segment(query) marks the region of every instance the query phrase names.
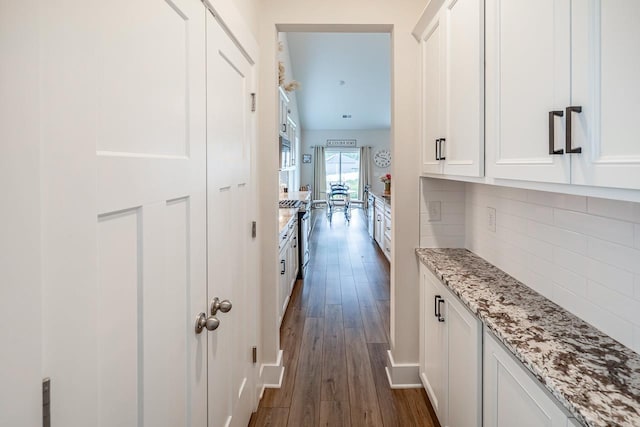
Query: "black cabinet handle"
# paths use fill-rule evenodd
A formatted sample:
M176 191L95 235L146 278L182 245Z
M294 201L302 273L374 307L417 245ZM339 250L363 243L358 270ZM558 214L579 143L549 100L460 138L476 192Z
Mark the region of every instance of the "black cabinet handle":
M550 111L549 114L549 155L560 155L564 154L564 149L555 150L555 116L563 117L564 112L560 110Z
M439 143L440 139L436 139L435 142L435 160L440 160L439 155Z
M442 156L442 143L443 143L447 140L444 138L440 138L439 141L439 146L440 156L438 160L446 160L446 157Z
M286 271L286 262L285 260L281 260L281 264L282 268L281 271L281 275L284 275Z
M582 106L571 106L566 108L566 153L581 153L581 147L572 148L572 112L578 113L582 113Z
M436 295L434 298L434 317L439 318L438 307L438 302L441 297L440 295Z
M438 311L437 309L438 315L438 321L440 322L444 322L445 320L442 316L441 312L441 308L440 304L444 303L444 299L440 297L440 298L438 301Z

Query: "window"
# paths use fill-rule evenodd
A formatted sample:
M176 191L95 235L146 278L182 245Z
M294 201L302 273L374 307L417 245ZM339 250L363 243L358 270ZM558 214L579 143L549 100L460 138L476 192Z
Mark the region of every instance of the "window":
M360 155L359 150L339 149L341 150L326 150L325 153L327 189L330 189L330 183L343 182L349 186L349 192L352 199L357 199L359 196L359 177Z

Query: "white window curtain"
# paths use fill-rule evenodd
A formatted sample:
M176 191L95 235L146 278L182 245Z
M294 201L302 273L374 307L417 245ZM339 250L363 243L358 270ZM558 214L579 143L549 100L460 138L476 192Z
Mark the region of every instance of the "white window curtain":
M316 146L314 149L314 172L313 189L312 200L326 200L326 176L325 153L325 148L321 146Z
M371 184L371 146L361 146L360 149L359 181L359 191L358 198L363 201L366 206L367 201L365 198L364 192L365 186Z

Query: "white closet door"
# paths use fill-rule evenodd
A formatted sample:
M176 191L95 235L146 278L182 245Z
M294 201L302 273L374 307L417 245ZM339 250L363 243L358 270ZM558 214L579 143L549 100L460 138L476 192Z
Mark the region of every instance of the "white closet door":
M44 316L44 370L52 379L52 424L61 426L148 427L206 426L206 334L195 335L194 316L206 309L205 9L198 0L162 0L63 2L53 0L43 12L42 51L44 163Z
M582 113L573 113L572 122L573 146L582 148L582 153L572 155L572 183L608 187L640 189L640 85L636 84L640 72L640 52L637 43L640 38L640 29L637 24L640 17L640 2L633 0L621 0L614 2L595 0L577 0L572 2L572 53L573 57L572 76L572 105L582 107Z
M208 295L210 300L215 297L230 300L233 306L230 312L217 314L220 324L218 329L209 333L208 377L209 381L209 427L247 426L251 415L253 400L252 346L255 341L255 286L250 283L250 273L256 260L251 256L250 213L252 192L251 185L251 150L252 146L251 101L254 67L211 14L207 12L207 151L208 255Z
M570 39L570 2L563 0L486 0L486 160L487 176L493 177L546 182L568 183L570 178L570 154L549 155L549 111L563 111L570 103L571 54ZM564 120L558 116L555 120L555 149L564 148Z

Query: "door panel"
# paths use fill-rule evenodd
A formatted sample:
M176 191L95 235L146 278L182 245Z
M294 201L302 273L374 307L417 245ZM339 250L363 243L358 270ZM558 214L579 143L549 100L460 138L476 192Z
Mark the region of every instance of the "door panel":
M422 103L423 107L422 152L422 173L442 173L442 162L436 159L436 140L442 137L445 130L444 125L444 105L445 101L444 84L444 74L442 70L445 61L444 52L444 29L439 15L434 20L432 25L427 31L427 35L423 38L422 45L423 64L422 69L424 71L422 76L423 98Z
M209 427L247 425L252 411L251 405L253 389L251 350L254 341L255 319L249 291L249 274L253 260L248 254L250 234L249 214L251 205L250 172L251 150L250 94L253 82L253 69L251 64L221 27L212 15L207 13L207 190L208 216L208 298L229 299L234 306L230 312L216 314L221 323L218 329L209 334Z
M640 114L640 86L627 83L636 81L640 71L640 53L636 45L640 35L637 23L640 18L640 3L633 0L618 1L614 3L598 0L581 0L572 2L572 105L582 106L582 113L573 115L573 146L582 148L582 153L572 156L572 183L598 186L640 189L640 145L638 139L640 128L637 118Z
M45 135L54 135L46 143L45 182L51 182L45 197L45 256L47 263L45 371L52 376L53 423L68 426L200 426L206 426L206 334L194 334L194 316L206 308L206 235L205 8L196 0L146 0L139 2L91 2L85 7L53 4L47 12L43 66L47 71L44 84L43 111L48 111Z
M571 59L570 54L570 3L562 0L547 0L535 2L527 0L486 0L486 120L487 176L538 181L568 183L570 176L570 155L549 155L549 130L548 115L550 111L563 110L570 102ZM556 133L556 149L563 145L563 121L559 118L555 121Z

